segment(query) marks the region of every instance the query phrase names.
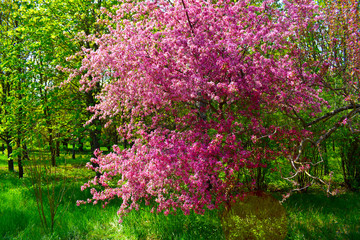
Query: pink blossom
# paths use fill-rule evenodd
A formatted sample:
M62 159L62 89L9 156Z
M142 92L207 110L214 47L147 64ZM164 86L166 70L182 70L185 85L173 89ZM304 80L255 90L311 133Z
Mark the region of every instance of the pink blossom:
M319 113L322 101L317 90L312 88L320 77L306 71L306 64L296 70L299 53L296 45L289 40L299 38L299 26L307 26L316 14L315 5L308 0L284 1L283 11L272 7L272 1L264 1L261 6L249 6L249 1L230 2L221 0L216 2L195 0L172 1L158 0L124 2L117 10L109 27L109 33L98 38L89 36L98 46L97 50L83 49L85 57L80 68L70 78L80 74L82 87L86 91L91 89L106 76L111 80L104 83L102 91L97 97L100 103L88 109L95 113L91 121L97 118L111 119L121 117L123 124L117 128L120 137L135 142L131 148L122 150L118 146L113 147L114 152L106 155L97 150L92 161L100 167L86 166L104 175L84 184L82 190L98 184L102 190L91 189L92 198L91 202L108 201L116 197L122 198L122 203L118 212L121 216L138 207L142 200L155 202L157 212L171 213L171 209L180 209L187 215L191 210L203 214L205 206L212 209L255 186L255 179L248 186L240 181L234 171L246 170L252 179L253 171L278 157L288 155L296 146L287 140L287 136L292 136L292 141L297 141L305 133L277 125L276 121L264 124L263 119L269 119L273 112L288 114L306 108ZM261 143L265 139L273 143L274 149ZM274 51L278 53L277 57L267 54ZM124 19L131 15L133 20ZM111 14L102 9L103 14ZM247 147L252 141L253 147Z

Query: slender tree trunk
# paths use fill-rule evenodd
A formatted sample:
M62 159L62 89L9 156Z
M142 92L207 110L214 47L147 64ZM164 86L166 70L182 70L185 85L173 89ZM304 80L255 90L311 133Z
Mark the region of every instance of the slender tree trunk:
M56 152L54 140L54 135L52 127L52 123L50 119L50 110L48 106L46 106L45 110L44 108L44 113L46 120L47 129L49 136L48 141L50 150L51 160L51 164L54 168L56 165ZM47 101L46 94L44 94L44 98L46 104Z
M25 144L23 145L24 159L30 160L29 159L29 154L27 146L27 144Z
M100 132L95 130L96 131L90 131L91 145L91 150L93 153L96 149L100 149L99 137L100 133Z
M324 157L323 155L324 163L324 175L330 174L329 173L329 169L328 156L327 145L325 141L323 148L324 146Z
M16 140L18 150L19 149L21 149L20 151L21 151L18 155L18 164L19 174L19 178L23 178L24 170L23 171L22 156L24 154L22 154L21 144L20 133L18 133L19 135Z
M124 149L126 149L128 145L127 139L124 139L123 144Z
M60 134L58 133L56 133L55 148L55 156L58 157L60 156L60 142L59 137L60 139Z
M59 157L60 155L60 142L58 139L56 142L56 157Z
M14 170L14 163L12 159L11 159L9 160L8 161L8 170L13 172Z
M99 129L98 131L98 128L94 129L96 130L90 131L91 145L91 151L94 155L95 150L100 148L99 138L101 133ZM92 165L94 168L99 167L99 165L95 163L92 163ZM98 172L96 172L96 176L99 177L102 175ZM100 122L100 121L96 120L96 122L101 123ZM96 123L94 124L98 125Z
M14 171L14 164L13 159L10 158L13 150L12 151L12 146L10 145L10 141L6 141L7 149L8 165L8 170L10 171Z
M90 130L90 134L91 142L90 141L91 147L91 151L94 153L95 150L100 148L99 139L100 141L101 131L101 123L99 119L95 119L92 123L95 127L94 129ZM96 89L89 91L85 93L86 98L86 102L88 106L95 106L96 102L95 95L100 92L100 88L99 84L97 84Z
M75 153L75 148L76 144L75 146L75 141L74 139L72 146L72 159L75 159L76 158L75 154L76 152Z
M24 114L23 110L22 103L23 96L21 92L22 88L22 83L24 80L20 78L17 79L17 84L16 89L18 92L16 95L17 101L18 99L19 105L16 114L17 119L15 128L17 132L16 141L17 148L18 154L18 160L19 178L23 178L24 171L22 161L23 155L21 143L21 139L23 138L24 134L22 127L23 123ZM25 69L19 66L17 70L17 74L21 74L24 73ZM23 59L24 57L20 52L18 55L18 59ZM17 43L21 42L18 36L15 37ZM15 24L15 26L18 27L18 22L16 19Z
M69 140L68 139L64 139L63 141L62 139L62 143L65 150L68 155L69 152L69 147L68 149Z
M84 145L82 141L81 137L78 138L79 150L78 148L79 152L84 152Z
M14 163L13 159L10 158L13 150L11 144L10 146L11 138L11 137L8 131L5 131L4 136L5 134L5 140L4 138L7 148L7 152L8 152L7 156L8 160L8 170L10 171L14 171ZM11 89L10 81L9 80L7 81L2 81L0 82L2 89L3 94L2 97L1 105L6 105L8 102L8 97L10 97ZM4 109L3 110L5 115L7 115L9 114L6 108ZM5 77L9 77L9 73L5 73ZM4 146L3 148L3 155L4 153Z
M90 143L91 147L91 151L94 155L94 152L96 149L100 149L100 142L99 142L101 134L101 124L100 120L96 119L91 123L96 127L92 130L90 130L90 136L91 141ZM98 88L97 90L93 90L86 93L86 101L88 106L94 106L96 103L95 97L94 97L99 91L99 86L97 86ZM98 164L92 163L92 166L95 168L99 166ZM96 176L99 177L102 175L98 172L96 172Z
M48 128L49 136L49 143L51 158L51 164L54 168L56 165L56 158L55 149L53 136L52 129L50 128Z
M19 174L19 178L23 178L24 172L22 162L22 157L20 156L18 156L18 164Z

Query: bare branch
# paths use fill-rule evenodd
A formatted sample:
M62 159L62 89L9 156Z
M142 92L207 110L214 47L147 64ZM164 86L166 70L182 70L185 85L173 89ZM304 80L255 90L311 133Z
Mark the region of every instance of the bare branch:
M326 119L330 118L339 113L346 110L360 108L360 104L356 104L358 105L350 105L346 106L333 110L333 111L326 114L325 115L314 120L309 123L308 123L303 126L307 127L317 123L323 120L328 120Z
M258 138L255 139L258 140L259 140L263 138L269 137L273 135L277 132L277 128L276 127L274 132L267 135L262 136Z
M320 137L316 143L316 145L320 145L322 141L326 140L336 129L340 127L344 119L350 118L355 114L360 111L360 109L357 109L352 111L349 114L345 115L330 129L323 135L321 136Z
M190 20L190 17L189 17L187 9L185 4L183 0L182 1L182 3L184 7L186 14L187 19L192 32L194 34L193 26Z

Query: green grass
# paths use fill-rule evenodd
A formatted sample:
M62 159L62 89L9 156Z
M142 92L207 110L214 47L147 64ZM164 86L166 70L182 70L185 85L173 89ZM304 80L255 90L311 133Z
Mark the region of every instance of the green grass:
M180 212L175 215L164 216L162 213L158 214L150 214L150 207L145 207L139 211L133 211L125 218L122 224L124 236L124 239L220 239L224 239L221 227L221 223L217 211L208 211L203 215L197 215L193 213L186 215Z
M221 230L217 216L214 216L215 212L208 212L203 216L192 214L186 217L181 213L176 216L170 216L166 217L162 214L149 214L150 209L145 207L137 211L131 212L124 220L122 224L118 223L119 218L116 213L121 203L119 200L115 200L104 209L99 205L83 205L78 208L75 204L76 200L90 197L88 192L80 192L80 183L74 183L67 187L67 192L63 202L60 207L60 210L53 233L45 233L41 227L40 220L36 208L36 203L30 189L24 186L30 184L27 178L19 180L14 173L8 173L2 170L0 173L1 177L0 193L0 239L7 239L106 239L208 239L212 236L215 237L209 239L221 239Z
M287 211L289 224L288 229L288 239L360 239L360 193L347 193L337 196L327 197L323 194L315 193L308 193L306 194L297 194L289 198L284 205Z
M90 155L78 155L74 161L69 154L63 154L57 160L57 178L51 179L60 181L65 176L67 180L66 191L64 198L60 204L53 232L46 231L42 228L27 170L25 165L25 175L24 179L18 179L16 173L7 172L7 166L6 157L0 154L0 239L29 239L33 240L42 239L225 239L222 230L219 210L207 211L202 215L191 214L186 216L180 212L176 215L151 214L149 206L144 206L138 211L131 212L124 219L123 223L118 223L119 218L116 213L121 203L120 200L114 200L104 209L99 205L84 205L77 207L75 203L79 199L86 199L91 196L88 191L80 192L80 186L94 176L93 172L84 168L86 162L90 159ZM360 239L360 193L353 193L347 192L334 197L328 197L323 193L316 190L301 194L293 194L283 205L286 211L287 221L287 234L286 239ZM253 215L245 215L241 222L246 222L246 226L256 226L252 228L248 227L250 231L256 229L266 229L258 224L267 220L260 221ZM61 190L61 182L58 182L54 189ZM45 211L48 215L48 204L45 199ZM244 209L250 209L257 205L251 206L243 205ZM278 199L280 194L275 195Z
M5 168L5 167L7 168L8 167L7 156L2 154L0 154L0 168Z
M2 170L0 174L1 175L0 196L0 238L5 239L101 239L95 236L106 236L115 231L108 227L109 219L113 219L117 218L116 213L118 206L113 205L106 209L102 209L101 206L93 206L89 205L78 207L75 205L77 199L85 199L90 197L89 193L80 191L80 184L76 182L66 186L67 190L62 203L60 204L55 226L53 233L47 233L42 229L40 219L38 215L35 198L34 198L30 184L29 179L18 179L14 173L7 173ZM45 200L46 214L49 214L47 201ZM57 189L61 187L60 184Z

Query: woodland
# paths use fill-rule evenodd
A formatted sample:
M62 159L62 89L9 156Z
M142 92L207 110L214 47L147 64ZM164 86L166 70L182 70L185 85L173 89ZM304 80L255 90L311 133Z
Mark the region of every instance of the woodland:
M0 0L0 239L360 239L360 82L360 1L356 0L126 0Z

